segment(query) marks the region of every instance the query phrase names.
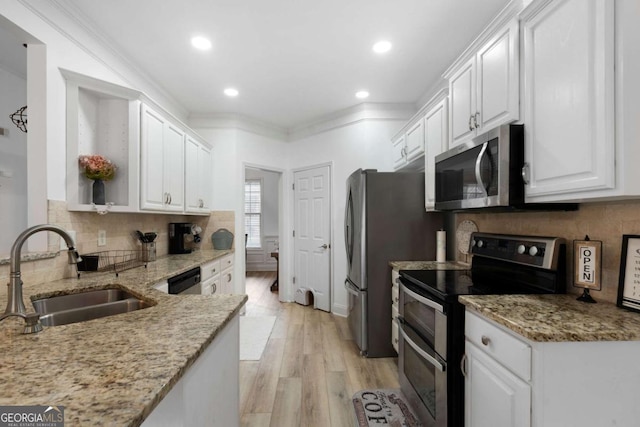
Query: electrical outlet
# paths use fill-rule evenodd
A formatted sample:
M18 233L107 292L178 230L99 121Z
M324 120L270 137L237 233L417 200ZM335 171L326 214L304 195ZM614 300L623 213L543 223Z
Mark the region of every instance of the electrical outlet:
M67 230L67 232L74 242L74 246L77 250L77 247L76 232L71 230ZM68 247L65 240L61 237L59 238L60 242L60 250L68 250Z
M104 246L107 244L106 239L106 230L99 230L98 233L98 239L97 246Z

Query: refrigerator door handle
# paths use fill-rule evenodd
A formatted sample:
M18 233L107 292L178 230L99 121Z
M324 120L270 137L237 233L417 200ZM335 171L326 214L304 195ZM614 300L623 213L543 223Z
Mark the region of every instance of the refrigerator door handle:
M350 293L357 297L359 296L359 292L353 286L349 280L350 279L345 279L344 286L345 284L345 289Z

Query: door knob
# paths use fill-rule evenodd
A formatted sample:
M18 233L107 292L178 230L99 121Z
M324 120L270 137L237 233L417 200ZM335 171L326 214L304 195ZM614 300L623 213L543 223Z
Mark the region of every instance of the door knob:
M319 246L319 248L326 249L328 248L328 245L326 244L322 244L324 245Z

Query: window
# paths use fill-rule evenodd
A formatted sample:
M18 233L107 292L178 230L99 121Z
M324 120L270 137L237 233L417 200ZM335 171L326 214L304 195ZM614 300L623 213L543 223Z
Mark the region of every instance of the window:
M245 233L247 233L247 248L261 248L261 197L262 181L259 179L250 179L245 181Z

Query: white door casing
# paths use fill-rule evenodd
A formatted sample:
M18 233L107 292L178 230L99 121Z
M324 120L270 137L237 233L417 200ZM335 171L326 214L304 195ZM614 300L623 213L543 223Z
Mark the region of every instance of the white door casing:
M326 165L294 172L294 275L296 288L305 287L313 292L315 308L330 312L331 308L330 240L331 232L331 205L330 201L331 191L331 173L330 166Z

